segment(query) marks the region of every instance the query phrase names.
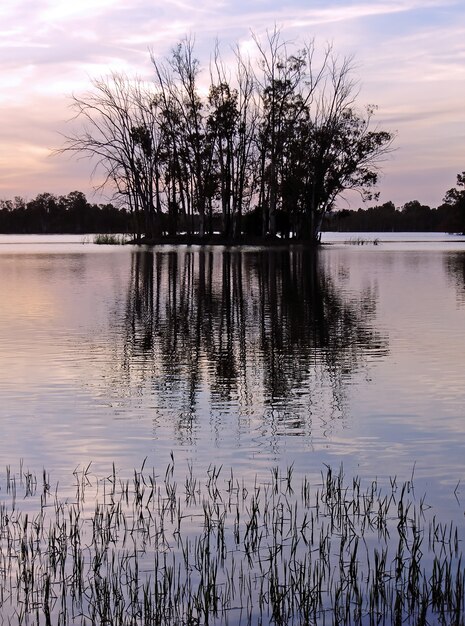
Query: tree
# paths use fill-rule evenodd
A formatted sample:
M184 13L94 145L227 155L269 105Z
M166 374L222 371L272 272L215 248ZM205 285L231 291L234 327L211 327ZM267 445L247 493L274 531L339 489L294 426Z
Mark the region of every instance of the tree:
M200 63L194 54L194 39L186 38L173 48L170 58L160 63L152 56L158 88L162 95L165 121L170 134L170 146L173 158L170 179L173 185L174 178L178 177L180 198L184 213L187 209L190 218L195 211L199 216L200 236L205 234L205 214L209 196L212 161L212 147L206 128L205 104L199 94L198 85L198 78L200 71ZM172 208L177 209L176 191L173 186Z
M123 233L130 232L130 217L126 211L119 209L111 204L101 205L90 204L84 194L78 191L74 191L65 196L58 196L48 193L41 193L26 203L24 199L17 197L12 201L0 201L0 232L5 233Z
M394 134L371 127L376 107L369 105L363 113L354 107L358 92L357 84L352 79L352 60L345 58L340 63L330 47L326 52L323 67L317 72L317 79L312 83L313 89L311 97L307 97L304 108L305 115L301 115L293 139L289 142L286 173L286 188L292 192L291 205L297 218L296 229L299 238L312 243L317 242L322 222L327 212L332 209L338 196L346 190L358 190L364 200L376 198L374 190L378 180L378 164L391 148Z
M378 164L390 149L393 138L392 133L373 128L371 122L376 108L371 106L361 113L354 107L359 88L352 78L353 69L350 57L339 60L330 45L323 53L321 61L317 64L313 40L295 52L282 40L280 32L275 29L263 45L255 36L260 60L260 71L257 79L260 107L260 129L257 140L261 159L259 203L263 219L262 235L276 233L276 216L279 209L286 212L298 238L310 244L317 243L324 215L332 209L338 196L346 190L358 190L364 199L375 198L374 188L378 179Z
M448 190L443 200L444 204L437 210L446 209L448 214L447 226L446 227L449 232L459 232L465 235L465 171L457 175L457 180L456 187Z
M249 208L254 192L256 166L255 135L257 124L257 109L254 105L255 79L249 60L243 57L239 49L235 50L236 64L232 87L228 72L221 59L217 44L211 70L211 83L208 100L209 112L207 122L210 141L213 147L213 158L211 176L212 185L217 191L219 198L223 224L223 235L227 238L235 238L241 235L243 211Z
M264 44L254 35L254 40L259 53L259 70L255 74L258 93L260 112L259 132L257 138L260 156L260 186L259 205L262 211L262 234L276 235L276 213L283 199L283 173L289 154L286 150L295 137L300 119L307 114L307 107L321 78L321 72L313 73L311 62L313 54L313 42L295 53L289 54L286 42L282 41L280 31L276 29L268 34Z
M116 188L116 193L127 201L134 216L134 228L136 237L140 238L142 233L152 237L156 229L155 214L162 212L158 193L154 201L154 183L158 190L160 149L160 133L156 111L157 104L152 93L147 90L140 80L132 80L122 74L113 73L108 78L96 79L92 81L93 90L80 97L73 95L71 106L75 113L75 117L83 121L82 130L67 137L64 148L58 152L72 152L85 155L94 161L94 171L104 172L101 187L110 183Z
M214 146L214 152L218 165L220 199L223 218L223 232L228 237L232 235L233 197L233 185L235 174L234 148L238 127L239 112L238 107L238 94L236 90L232 90L227 82L222 81L217 84L211 84L208 99L210 110L208 121L209 133Z
M457 175L456 188L452 188L448 190L443 200L447 204L456 204L463 201L465 198L465 171ZM457 187L462 188L457 190Z
M403 230L408 231L419 231L423 230L428 231L432 228L432 216L430 207L426 205L422 205L418 200L414 200L408 202L403 205L401 214L403 226Z

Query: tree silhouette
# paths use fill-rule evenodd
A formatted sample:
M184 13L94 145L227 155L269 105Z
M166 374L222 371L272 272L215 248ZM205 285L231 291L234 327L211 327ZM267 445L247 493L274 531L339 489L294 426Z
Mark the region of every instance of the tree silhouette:
M263 42L254 35L258 56L256 66L237 51L235 77L230 80L217 46L210 69L211 85L206 98L202 98L199 86L202 65L195 55L193 38L183 39L166 59L152 58L156 80L151 86L120 74L93 81L93 91L72 100L76 116L83 121L83 130L67 138L63 150L88 155L104 173L103 184L111 184L125 200L134 216L136 236L152 239L165 233L174 236L185 230L203 237L213 232L214 213L221 213L223 239L240 241L242 234L242 217L245 210L256 211L260 217L262 237L275 237L278 231L278 217L281 216L281 231L308 243L316 243L323 219L341 193L348 189L356 189L366 198L374 197L379 162L390 149L393 134L373 128L371 122L376 107L368 107L363 114L355 106L357 87L352 78L352 65L349 59L338 60L331 47L326 48L321 63L316 63L313 41L298 49L283 41L280 31L274 30Z
M465 235L465 172L457 175L457 180L456 187L448 190L444 198L444 206L448 208L451 215L451 222L449 230L452 232L460 232Z

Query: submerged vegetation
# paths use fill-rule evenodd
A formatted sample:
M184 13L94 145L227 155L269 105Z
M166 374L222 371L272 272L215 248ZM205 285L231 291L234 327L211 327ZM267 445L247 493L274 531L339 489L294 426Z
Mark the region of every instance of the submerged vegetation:
M129 478L119 476L114 466L110 475L98 480L89 467L74 471L74 497L62 498L46 470L38 477L22 467L16 474L8 467L1 482L0 521L0 611L5 623L26 624L193 625L204 624L319 624L358 625L392 624L460 626L464 624L464 572L461 547L463 538L454 524L439 520L422 498L415 494L413 479L399 485L394 477L383 487L375 480L364 483L358 476L350 479L326 466L319 479L302 478L298 485L291 466L285 472L273 467L268 478L245 481L226 468L210 466L201 478L189 464L181 480L172 455L170 464L161 475L143 466Z

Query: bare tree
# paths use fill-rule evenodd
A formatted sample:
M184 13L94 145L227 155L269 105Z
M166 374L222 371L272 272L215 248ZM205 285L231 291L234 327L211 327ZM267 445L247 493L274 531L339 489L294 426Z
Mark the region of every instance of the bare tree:
M73 95L71 106L75 113L75 117L83 121L82 130L67 137L64 146L59 152L74 152L90 158L94 163L94 172L104 173L100 188L111 183L119 195L126 199L135 219L135 234L139 238L144 234L153 235L156 228L155 214L160 215L162 210L159 191L160 171L160 131L157 120L156 110L156 101L141 81L133 80L122 74L115 73L106 78L92 80L93 90L82 96Z

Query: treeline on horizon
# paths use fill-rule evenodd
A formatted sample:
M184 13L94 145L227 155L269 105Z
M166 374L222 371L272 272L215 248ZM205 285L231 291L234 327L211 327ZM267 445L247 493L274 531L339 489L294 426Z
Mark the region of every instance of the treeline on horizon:
M89 203L84 193L76 190L66 195L58 196L47 192L39 194L33 199L28 201L18 195L12 200L0 200L0 232L4 234L57 234L68 233L72 234L103 233L132 233L131 216L126 209L117 207L110 203L106 204Z
M39 194L33 199L28 201L18 196L11 200L0 200L0 234L78 234L121 233L134 234L134 215L127 208L117 206L111 203L99 204L89 202L83 192L73 191L66 195L58 196L48 192ZM457 186L464 190L453 188L446 193L443 203L435 209L414 200L396 208L393 201L367 208L336 210L327 214L322 224L322 231L355 232L435 232L465 233L465 172L457 177ZM251 210L243 215L242 230L244 235L256 236L260 232L261 224L260 217L257 211ZM286 236L289 225L286 214L282 211L277 211L277 232L282 236ZM218 210L212 217L215 230L219 231L222 223L222 215Z
M322 226L322 231L351 232L440 232L465 234L465 202L457 203L445 203L436 208L432 208L415 200L407 203L400 208L396 208L393 202L389 201L381 205L368 208L355 210L345 209L331 213L326 216Z
M449 189L444 196L442 204L435 209L421 203L417 200L409 201L399 209L391 202L387 202L381 205L365 209L352 210L344 209L327 214L323 223L323 230L346 232L422 232L441 232L465 234L465 171L457 175L456 187Z

